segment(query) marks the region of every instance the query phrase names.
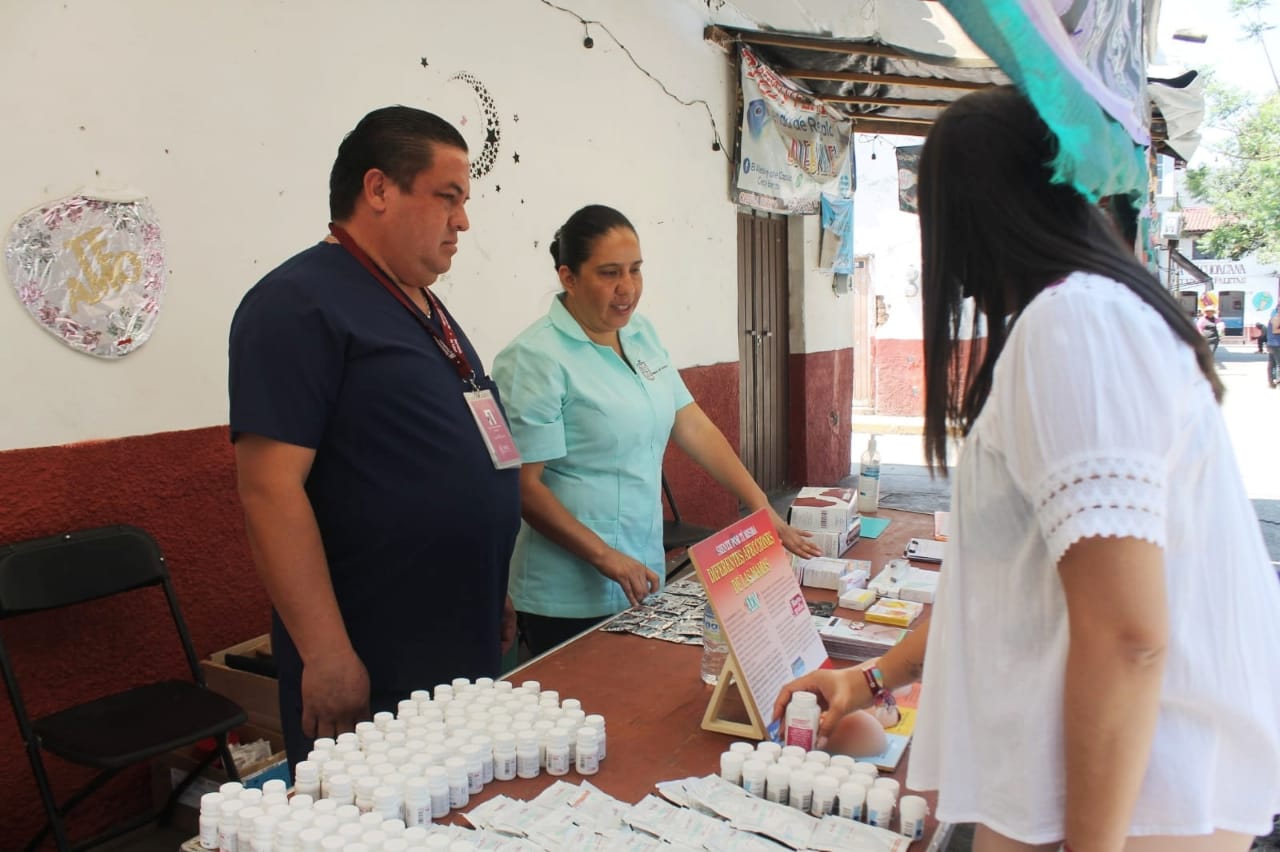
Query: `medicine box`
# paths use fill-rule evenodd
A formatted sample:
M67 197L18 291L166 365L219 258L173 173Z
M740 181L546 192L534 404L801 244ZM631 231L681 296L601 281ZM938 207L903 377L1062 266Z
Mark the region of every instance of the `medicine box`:
M226 662L227 655L247 657L270 656L270 635L260 635L212 654L210 658L200 663L207 687L237 702L246 712L250 723L265 729L277 732L281 730L278 683L276 679L230 667Z
M804 585L804 572L805 566L809 560L795 554L790 554L790 562L792 571L798 585Z
M865 611L865 621L901 627L907 627L923 612L923 604L912 601L882 598Z
M820 548L822 557L839 557L851 547L858 539L860 534L861 518L855 515L848 527L842 531L810 531L810 540Z
M867 588L881 598L896 599L933 604L941 572L912 565L904 560L893 560L873 579L867 584Z
M875 593L865 587L851 590L840 595L838 600L839 606L858 611L866 611L877 599Z
M788 524L801 530L842 533L847 530L852 522L858 515L856 507L856 492L851 489L841 488L805 487L800 490L791 504L788 514Z
M939 571L913 566L901 583L898 592L898 597L903 600L930 604L934 603L940 575Z
M282 733L247 724L233 730L233 735L238 742L247 743L265 739L270 743L271 753L266 759L240 768L241 781L246 787L261 788L266 781L278 778L291 785L288 763ZM172 751L155 758L152 763L152 795L155 806L161 806L189 770L197 765L205 749L217 747L211 738L197 744ZM214 764L207 767L197 776L179 798L172 820L177 827L194 832L198 830L200 797L205 793L215 791L230 778L215 757Z
M895 598L899 596L902 580L910 573L911 565L904 559L895 559L887 563L868 583L867 588L880 597Z
M808 587L832 590L839 592L842 586L850 587L859 584L865 586L867 578L867 571L861 561L841 559L830 557L816 557L802 561L803 574L800 584Z
M871 572L872 564L869 560L845 560L848 564L848 568L841 576L836 590L838 595L843 596L853 591L866 589Z

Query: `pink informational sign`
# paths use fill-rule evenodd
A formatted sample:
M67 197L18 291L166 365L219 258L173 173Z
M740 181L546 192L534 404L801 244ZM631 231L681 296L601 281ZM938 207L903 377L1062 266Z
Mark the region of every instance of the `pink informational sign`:
M831 664L778 534L766 510L762 509L691 547L688 551L747 686L744 699L752 701L771 738L776 736L780 723L772 718L773 705L782 687L795 678Z

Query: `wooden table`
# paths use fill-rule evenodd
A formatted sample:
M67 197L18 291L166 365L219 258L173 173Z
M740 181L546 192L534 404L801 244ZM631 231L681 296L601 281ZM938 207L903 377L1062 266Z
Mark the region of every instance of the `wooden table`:
M713 689L700 680L701 646L679 644L593 629L509 672L505 679L518 683L537 679L544 689L557 689L562 698L578 697L585 712L604 714L607 728L607 756L598 774L586 780L624 802L633 803L656 791L655 782L719 773L719 755L726 750L734 738L702 730L700 725ZM885 509L877 514L893 521L878 539L857 541L846 557L871 560L877 573L889 559L900 557L909 537L932 537L933 516ZM539 778L493 783L471 800L474 804L499 794L526 800L533 798L556 779L543 773ZM930 809L924 840L913 845L913 851L943 849L951 828L933 820L934 794L927 793ZM804 588L810 600L834 600L834 592ZM905 793L906 768L911 749L891 777L899 779ZM837 608L836 614L854 618L861 614ZM564 779L573 783L582 779L573 771Z

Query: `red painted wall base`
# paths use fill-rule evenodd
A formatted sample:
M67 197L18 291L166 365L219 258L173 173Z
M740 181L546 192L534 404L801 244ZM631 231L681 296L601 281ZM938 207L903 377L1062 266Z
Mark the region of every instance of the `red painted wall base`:
M269 604L251 563L236 492L233 457L226 426L0 453L0 543L123 522L141 527L155 536L166 558L199 657L269 630ZM29 715L39 716L104 693L158 678L186 676L186 665L160 592L149 590L116 600L88 604L58 615L31 615L2 625L27 697ZM43 823L43 810L8 701L0 703L0 834L0 848L19 848ZM122 775L72 813L73 837L87 838L119 817L144 810L150 801L146 769ZM54 789L62 798L82 784L91 774L48 758Z
M0 453L0 542L11 542L95 526L129 522L151 532L165 553L199 657L268 631L270 606L252 565L236 491L233 453L225 425L202 429ZM39 716L92 697L161 676L184 677L185 666L160 595L142 592L138 597L84 605L68 615L34 615L3 624L4 635L19 663L18 676L26 691L29 714ZM849 473L849 415L852 387L850 350L791 357L791 473L797 482L825 484ZM2 701L0 711L0 849L18 848L43 824L43 811L10 707ZM738 517L737 500L674 446L668 449L664 467L683 517L690 522L719 529ZM739 368L737 362L685 369L681 373L693 396L735 448L739 440ZM74 837L87 838L118 818L145 810L150 794L145 769L124 774L74 812L70 823ZM49 758L55 792L64 797L87 780L88 774Z
M664 460L664 471L683 520L689 523L715 528L726 526L738 517L737 500L672 443L668 447ZM681 376L696 402L723 433L733 448L738 448L740 437L739 418L739 366L737 362L681 369Z
M872 346L873 354L875 395L874 402L875 414L898 416L924 416L923 342L919 339L874 338Z
M851 423L853 384L853 352L852 348L822 352L791 355L789 361L789 477L795 485L832 485L850 474L851 466Z

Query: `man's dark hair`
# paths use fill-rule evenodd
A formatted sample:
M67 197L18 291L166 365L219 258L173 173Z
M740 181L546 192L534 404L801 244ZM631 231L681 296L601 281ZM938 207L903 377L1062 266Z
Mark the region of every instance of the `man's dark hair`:
M575 212L556 232L549 249L556 267L566 266L577 275L583 262L590 257L593 245L598 238L619 227L625 228L635 233L635 228L623 214L614 208L602 205L588 205Z
M949 429L966 435L982 409L990 390L995 363L1020 312L1043 290L1077 271L1099 274L1123 284L1154 309L1195 354L1200 367L1219 399L1223 390L1209 348L1171 296L1123 243L1108 216L1072 187L1052 181L1057 142L1028 100L1012 86L972 92L947 109L932 127L921 155L918 191L922 247L923 338L925 383L925 457L929 467L944 470ZM976 302L967 357L959 340L966 296ZM986 319L985 339L981 338L983 315Z
M341 142L330 175L330 216L333 221L343 221L353 214L356 201L363 190L364 177L370 169L380 169L403 191L409 192L417 174L431 165L434 145L444 145L467 151L466 141L451 124L438 116L419 109L398 105L379 109L367 114Z

